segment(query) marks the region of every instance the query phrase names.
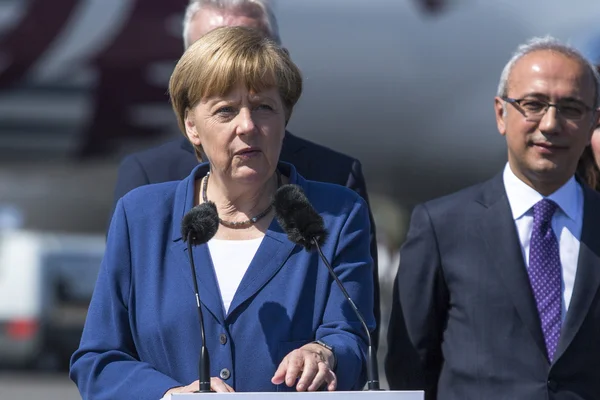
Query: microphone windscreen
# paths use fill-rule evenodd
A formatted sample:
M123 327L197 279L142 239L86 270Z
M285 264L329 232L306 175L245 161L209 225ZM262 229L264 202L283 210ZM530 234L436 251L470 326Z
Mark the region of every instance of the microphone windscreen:
M188 236L191 232L190 240L191 244L198 245L208 242L217 232L219 225L219 220L216 205L212 202L209 201L198 205L191 209L184 217L182 221L181 233L184 241L188 241Z
M326 234L323 219L310 203L300 186L291 184L287 184L280 187L276 192L274 198L274 206L277 220L292 242L300 245L309 250L313 248L312 238L315 238L320 246L325 242Z

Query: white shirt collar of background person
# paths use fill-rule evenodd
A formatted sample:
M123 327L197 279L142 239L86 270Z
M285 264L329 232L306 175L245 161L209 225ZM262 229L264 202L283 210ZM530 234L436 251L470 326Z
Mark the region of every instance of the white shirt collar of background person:
M515 220L521 217L526 213L538 202L545 197L539 193L516 176L511 169L509 164L507 163L504 170L504 183L510 204L513 217ZM548 199L553 201L559 206L559 210L573 221L580 219L583 208L583 191L573 175L562 187L547 197Z
M582 188L575 178L571 177L563 186L547 197L559 206L552 220L552 228L558 240L562 274L562 290L563 294L562 315L563 321L566 316L572 295L577 268L579 253L581 233L583 222L583 192ZM533 205L544 198L541 194L518 178L507 163L505 167L503 177L505 188L513 217L515 222L526 267L529 268L529 252L531 236L533 225Z

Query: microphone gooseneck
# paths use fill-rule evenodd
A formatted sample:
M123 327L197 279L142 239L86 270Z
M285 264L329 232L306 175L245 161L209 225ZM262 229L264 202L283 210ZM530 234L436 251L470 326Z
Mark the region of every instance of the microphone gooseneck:
M182 223L182 234L183 240L187 242L187 247L192 276L200 325L201 337L201 347L199 361L199 392L203 393L207 393L211 392L210 377L210 360L206 344L205 330L204 325L195 266L192 249L193 245L197 245L205 243L211 239L218 230L218 216L215 204L211 202L207 202L199 205L193 208L184 216Z
M371 335L367 325L362 315L341 282L323 253L317 239L313 238L313 243L321 259L328 269L331 276L333 277L344 296L351 306L361 323L366 333L367 331L368 343L367 368L367 384L368 390L380 390L378 375L376 353L373 349Z
M277 220L292 242L301 245L308 251L315 249L331 275L361 323L368 339L367 370L367 389L373 391L380 390L376 353L373 348L371 334L363 317L330 264L321 250L321 246L324 242L327 234L322 217L314 208L307 198L300 186L290 184L279 187L274 198L274 204Z

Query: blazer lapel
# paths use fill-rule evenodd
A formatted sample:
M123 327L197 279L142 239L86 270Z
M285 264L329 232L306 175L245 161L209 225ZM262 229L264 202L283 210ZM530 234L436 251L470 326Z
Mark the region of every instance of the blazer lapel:
M274 218L257 252L251 262L235 294L229 309L228 318L235 313L238 308L251 298L264 287L283 266L296 246L290 241L277 222Z
M580 328L587 314L592 302L600 287L600 196L585 185L582 185L584 193L584 211L577 270L571 302L563 325L555 359L556 360L564 353Z
M172 240L169 244L169 249L174 262L182 275L180 275L187 284L193 296L194 290L191 267L186 244L181 236L181 222L185 214L192 208L194 201L195 178L206 174L209 168L208 164L201 164L195 168L189 176L180 182L176 190L174 202L172 225ZM218 321L222 322L224 318L223 305L210 255L206 244L192 247L199 293L201 303L209 310Z
M503 182L502 173L488 182L484 190L483 197L480 203L486 208L480 221L481 236L484 240L489 260L497 271L523 322L528 328L539 348L546 358L546 348L537 309L531 288L518 236Z
M201 303L209 310L218 321L224 322L224 312L222 300L207 245L203 244L192 248L196 270L196 278L198 282L198 288ZM194 292L190 262L187 249L187 244L181 240L170 245L170 250L176 264L192 295Z

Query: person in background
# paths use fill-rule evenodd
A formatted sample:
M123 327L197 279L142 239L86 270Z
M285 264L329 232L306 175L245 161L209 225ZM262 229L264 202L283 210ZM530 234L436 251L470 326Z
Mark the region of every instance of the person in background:
M597 127L594 132L590 144L584 151L578 165L577 172L581 179L592 188L600 192L600 127Z
M577 169L577 173L582 180L595 190L600 191L600 125L595 130L592 137L590 145L585 149L581 158ZM600 33L596 32L584 38L586 40L580 40L579 49L582 53L596 68L600 74Z
M273 39L276 43L281 44L278 26L272 7L272 2L265 0L191 0L185 12L183 24L183 41L186 49L205 34L220 26L245 26L259 29ZM183 179L188 176L191 170L198 165L199 160L206 161L206 155L195 152L193 147L187 139L182 137L154 148L132 154L124 158L119 168L114 197L114 204L130 190L143 185ZM363 197L368 204L367 190L361 164L357 159L299 137L286 130L280 157L281 161L292 163L300 174L310 180L333 183L348 187ZM375 297L374 310L377 326L374 336L374 346L378 343L378 330L380 319L377 246L374 220L370 212L371 256L373 260L373 276L375 284L374 293Z
M451 400L476 399L546 400L565 399L595 399L600 392L600 260L600 195L574 178L578 162L598 123L598 108L600 104L600 75L577 50L550 37L536 38L519 47L502 72L495 104L497 128L507 141L508 161L503 171L489 181L420 205L414 209L406 242L402 248L388 338L389 351L386 362L387 379L393 389L425 388L427 399Z
M176 66L169 83L171 101L180 127L197 153L206 154L208 162L199 165L182 181L148 185L133 190L118 201L108 236L107 246L80 344L71 361L71 375L84 399L156 399L172 393L191 393L198 389L197 373L201 337L190 270L181 229L182 217L197 205L215 203L219 219L215 236L206 243L193 247L214 392L269 391L361 390L366 380L367 337L362 325L315 252L307 252L291 241L274 216L273 199L276 189L288 183L300 186L323 220L328 233L322 248L357 307L363 312L368 328L374 330L372 263L370 255L369 214L365 200L348 188L304 179L290 163L278 162L286 126L302 91L302 76L285 49L256 29L245 27L222 27L209 32L189 47Z

